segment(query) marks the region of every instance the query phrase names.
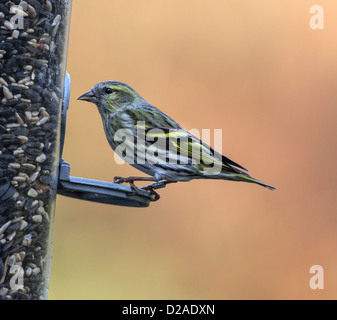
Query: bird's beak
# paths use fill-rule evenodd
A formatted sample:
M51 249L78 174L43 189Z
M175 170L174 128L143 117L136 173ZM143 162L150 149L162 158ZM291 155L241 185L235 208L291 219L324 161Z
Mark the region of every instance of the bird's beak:
M92 91L90 91L82 95L77 99L80 100L81 100L90 102L95 103L97 102L97 98L96 97Z

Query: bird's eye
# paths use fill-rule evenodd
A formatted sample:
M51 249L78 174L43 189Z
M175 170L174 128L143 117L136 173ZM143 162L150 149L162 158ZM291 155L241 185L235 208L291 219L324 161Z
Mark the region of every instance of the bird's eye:
M105 89L105 93L107 94L111 94L113 91L113 89L108 87L108 88Z

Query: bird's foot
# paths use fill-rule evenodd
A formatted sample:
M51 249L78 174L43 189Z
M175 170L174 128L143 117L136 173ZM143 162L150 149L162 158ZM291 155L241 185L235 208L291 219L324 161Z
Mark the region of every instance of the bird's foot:
M155 201L159 200L160 196L155 190L156 189L160 189L166 187L166 185L172 183L176 183L176 181L173 181L162 180L155 182L147 186L140 188L147 191L153 196L153 201Z
M119 184L125 183L129 183L130 186L133 192L132 191L132 195L137 195L139 193L139 189L134 183L133 177L129 177L125 178L119 176L115 176L113 182Z
M132 195L137 195L139 192L139 190L144 190L149 192L151 196L151 201L156 201L160 199L160 195L154 190L166 187L167 184L171 183L175 183L178 181L171 181L163 180L157 181L152 177L129 177L123 178L125 177L115 176L113 182L119 184L125 183L129 183L129 184L133 192ZM134 181L155 181L155 182L147 186L141 188L141 189L137 187L134 183Z
M119 183L117 184L126 183L134 183L134 181L157 181L152 177L137 177L133 176L124 178L124 177L123 177L118 176L114 177L114 183Z
M141 189L149 192L151 196L151 200L154 201L156 201L160 199L160 195L155 191L153 186L149 185L150 186L142 187Z
M133 184L133 180L131 180L131 177L123 178L125 177L115 176L113 180L113 182L119 184L126 183L130 183L132 182Z
M115 176L113 182L119 184L125 183L129 183L129 184L132 190L132 195L137 195L139 192L139 190L144 190L149 192L151 196L151 201L155 201L159 200L160 196L157 192L153 191L156 187L151 185L141 188L141 189L137 187L134 183L134 181L154 181L154 179L153 178L141 177L129 177L123 178L125 177Z

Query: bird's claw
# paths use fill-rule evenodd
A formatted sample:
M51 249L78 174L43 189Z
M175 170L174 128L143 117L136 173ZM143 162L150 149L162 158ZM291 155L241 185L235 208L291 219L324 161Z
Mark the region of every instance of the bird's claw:
M114 183L120 184L125 183L129 183L130 186L133 192L132 191L132 195L137 195L139 192L139 188L135 185L133 180L130 177L126 178L118 176L117 176L113 178Z
M154 189L150 184L149 186L143 187L141 189L149 192L151 197L151 201L156 201L160 199L160 196Z
M151 201L156 201L160 199L160 195L154 190L157 189L165 187L167 182L163 180L161 181L156 182L144 187L140 188L139 188L134 184L134 180L130 177L125 178L123 177L117 176L113 178L114 183L120 184L125 183L129 183L130 186L132 190L132 195L137 195L139 192L139 190L144 190L150 193L151 199Z
M160 180L160 181L155 182L142 188L143 189L156 189L165 188L167 183L168 182L164 180Z
M127 182L130 183L132 182L133 183L129 178L119 177L121 176L115 176L113 180L113 182L118 184L127 183Z

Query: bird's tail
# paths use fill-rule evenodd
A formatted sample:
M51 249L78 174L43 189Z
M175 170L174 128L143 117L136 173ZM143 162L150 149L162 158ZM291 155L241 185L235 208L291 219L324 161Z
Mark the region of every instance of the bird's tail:
M236 180L241 181L242 181L254 183L258 184L270 190L274 190L277 189L260 181L252 177L247 174L242 173L240 174L235 174L235 175L238 179Z

